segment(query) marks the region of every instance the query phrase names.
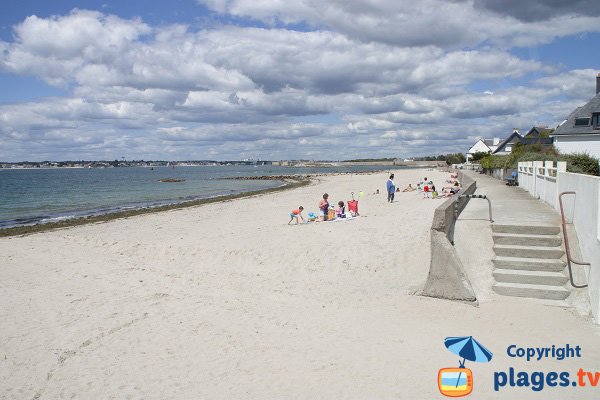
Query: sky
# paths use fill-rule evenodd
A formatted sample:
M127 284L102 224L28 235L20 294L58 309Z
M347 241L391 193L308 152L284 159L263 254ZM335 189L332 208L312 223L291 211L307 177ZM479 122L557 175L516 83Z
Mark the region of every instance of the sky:
M21 0L0 3L0 161L151 159L169 160L296 159L327 160L391 157L405 158L467 151L479 138L505 138L517 127L523 134L534 126L556 127L573 110L595 96L596 77L600 70L600 1L594 0L255 0L135 0L121 1Z

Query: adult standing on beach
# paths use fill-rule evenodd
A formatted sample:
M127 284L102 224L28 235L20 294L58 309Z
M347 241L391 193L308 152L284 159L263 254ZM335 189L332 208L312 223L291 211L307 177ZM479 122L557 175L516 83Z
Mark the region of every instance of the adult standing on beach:
M325 193L319 203L320 216L320 220L323 221L327 220L327 216L329 208L328 198L328 194L326 193Z
M388 202L393 202L395 193L395 185L393 181L394 177L394 174L391 174L387 182L387 188L388 198Z

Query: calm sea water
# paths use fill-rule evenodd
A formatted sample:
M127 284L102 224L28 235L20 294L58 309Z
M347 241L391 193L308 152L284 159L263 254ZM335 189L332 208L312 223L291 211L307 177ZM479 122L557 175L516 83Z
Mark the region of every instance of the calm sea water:
M174 169L165 167L143 168L70 169L0 169L0 228L54 221L82 216L102 214L127 209L169 204L190 200L244 192L281 186L283 182L255 180L221 180L217 178L241 176L283 175L365 171L381 169L381 167L298 168L269 166L202 166L200 167L178 167ZM163 178L184 178L185 182L173 183L159 182Z

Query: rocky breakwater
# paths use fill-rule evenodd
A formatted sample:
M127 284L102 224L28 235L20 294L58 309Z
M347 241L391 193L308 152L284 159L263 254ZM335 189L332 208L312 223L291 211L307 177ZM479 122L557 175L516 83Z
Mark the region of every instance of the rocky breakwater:
M284 181L288 182L291 181L295 182L309 180L316 175L265 175L261 176L241 176L231 177L217 178L223 180L269 180Z

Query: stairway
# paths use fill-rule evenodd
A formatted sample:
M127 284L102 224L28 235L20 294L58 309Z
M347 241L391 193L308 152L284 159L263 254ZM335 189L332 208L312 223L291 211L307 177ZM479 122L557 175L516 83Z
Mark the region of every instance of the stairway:
M493 275L496 281L492 288L497 294L508 296L534 298L555 301L565 300L570 294L570 290L564 286L568 281L568 277L565 273L564 249L559 227L543 226L497 225L493 223L492 230L495 256L493 260L494 268Z

